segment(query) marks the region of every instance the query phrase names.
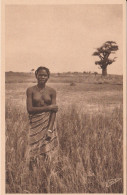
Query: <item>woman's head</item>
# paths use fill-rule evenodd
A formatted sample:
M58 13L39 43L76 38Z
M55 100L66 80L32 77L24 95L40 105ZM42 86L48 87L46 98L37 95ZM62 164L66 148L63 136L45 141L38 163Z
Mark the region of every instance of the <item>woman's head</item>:
M41 66L40 68L39 66L35 72L35 75L38 81L38 83L42 84L40 83L46 83L50 75L50 72L48 68L44 67Z
M48 76L49 79L50 73L50 72L48 68L40 66L40 68L39 66L35 72L35 76L37 77L37 73L38 74L40 70L42 70L46 71L46 72Z

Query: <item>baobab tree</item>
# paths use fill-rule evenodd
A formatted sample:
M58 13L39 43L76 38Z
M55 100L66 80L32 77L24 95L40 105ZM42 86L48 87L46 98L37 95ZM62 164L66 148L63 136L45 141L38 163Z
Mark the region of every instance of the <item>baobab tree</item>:
M98 56L100 59L100 61L95 61L95 65L99 65L99 66L102 70L102 75L105 76L107 75L107 66L113 63L114 62L115 62L116 57L115 57L112 59L109 58L110 53L111 54L113 54L118 50L118 46L116 42L112 41L108 41L104 43L101 47L97 48L95 52L94 51L93 56Z

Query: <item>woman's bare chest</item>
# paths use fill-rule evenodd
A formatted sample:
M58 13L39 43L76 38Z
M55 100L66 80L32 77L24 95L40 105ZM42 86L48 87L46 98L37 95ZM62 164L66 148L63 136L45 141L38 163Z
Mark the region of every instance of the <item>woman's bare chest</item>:
M46 104L51 104L51 97L50 93L46 90L42 91L43 92L39 91L35 91L33 94L33 102L36 104L40 104L41 102L41 105Z

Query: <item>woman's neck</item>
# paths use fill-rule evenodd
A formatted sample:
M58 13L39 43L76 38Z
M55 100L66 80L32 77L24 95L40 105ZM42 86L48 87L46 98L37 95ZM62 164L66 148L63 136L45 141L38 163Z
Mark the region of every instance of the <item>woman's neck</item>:
M40 90L41 89L45 88L45 84L39 84L38 82L37 86Z

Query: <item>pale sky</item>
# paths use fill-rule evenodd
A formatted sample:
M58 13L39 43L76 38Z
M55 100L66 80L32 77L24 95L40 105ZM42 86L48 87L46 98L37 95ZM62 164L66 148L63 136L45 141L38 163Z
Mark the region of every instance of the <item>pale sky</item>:
M113 74L123 74L123 50L122 52L123 42L122 11L122 5L113 5L109 4L101 5L88 5L83 4L81 5L6 5L5 20L5 57L6 71L30 72L32 68L36 69L39 66L45 66L49 68L51 72L60 72L77 71L81 72L86 71L96 71L101 72L97 65L95 65L95 60L100 59L93 56L92 55L96 48L101 46L105 41L116 41L120 49L114 55L118 57L114 63L108 67L108 73Z

